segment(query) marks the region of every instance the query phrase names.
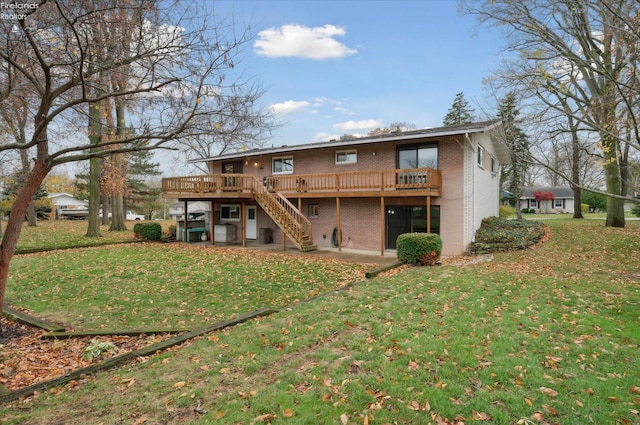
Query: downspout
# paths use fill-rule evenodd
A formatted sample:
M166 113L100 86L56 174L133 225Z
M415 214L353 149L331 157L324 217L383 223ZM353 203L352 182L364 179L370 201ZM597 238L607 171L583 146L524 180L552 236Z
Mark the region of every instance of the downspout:
M475 178L475 171L476 167L474 155L475 151L471 140L467 132L464 136L470 147L472 152L472 192L471 197L472 195L472 200L471 205L472 209L471 220L472 218L471 235L471 242L474 242L475 238L475 187L476 183Z

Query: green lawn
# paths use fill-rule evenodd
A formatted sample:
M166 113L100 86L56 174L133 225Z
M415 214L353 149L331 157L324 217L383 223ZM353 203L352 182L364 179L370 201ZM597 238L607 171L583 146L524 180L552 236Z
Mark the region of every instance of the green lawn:
M638 357L640 338L640 222L630 222L626 229L606 229L599 220L548 220L554 235L541 249L495 255L493 261L462 267L450 266L410 269L392 276L372 279L352 289L214 334L137 363L102 374L80 387L70 386L26 403L20 401L0 408L0 422L39 424L112 424L116 423L225 424L271 423L276 424L446 424L455 421L466 423L519 424L636 424L640 422L640 368ZM177 281L172 292L160 297L161 310L172 309L186 280ZM191 297L184 314L199 317ZM131 287L140 286L141 273L131 276ZM193 273L189 268L173 269L174 276ZM203 274L210 263L195 263ZM288 266L288 273L296 275L297 266ZM254 280L266 284L271 280L262 276ZM245 287L249 295L255 288ZM187 257L179 251L176 258Z
M27 309L41 316L79 330L109 329L114 330L161 328L196 329L210 322L233 318L238 314L264 307L283 307L364 278L364 273L376 266L332 261L313 261L311 255L307 257L181 244L138 243L125 245L76 249L16 256L11 265L7 296L7 302Z
M51 249L97 245L124 242L133 240L133 222L127 222L128 231L109 232L109 225L101 226L101 237L86 237L87 227L87 221L83 220L57 221L52 220L50 221L39 221L35 227L30 227L25 223L18 242L17 250Z

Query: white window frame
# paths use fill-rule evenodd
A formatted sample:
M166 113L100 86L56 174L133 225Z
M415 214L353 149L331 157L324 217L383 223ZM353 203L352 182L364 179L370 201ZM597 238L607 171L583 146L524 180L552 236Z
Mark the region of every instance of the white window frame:
M239 204L222 204L220 207L220 218L221 220L232 221L240 221L241 219L241 205ZM231 217L231 211L237 209L238 213L238 217L237 218L233 217ZM223 213L225 209L226 209L229 213L227 217L225 217Z
M539 208L539 205L537 200L533 199L531 200L530 201L530 208L534 208L535 209Z
M491 172L493 173L497 173L498 171L497 161L495 157L491 156Z
M318 218L319 216L319 204L309 204L308 210L309 218Z
M353 164L357 163L357 150L355 149L349 149L345 150L340 150L336 151L335 156L335 164L338 165ZM343 161L339 161L339 159L340 155L344 155L344 156L347 160ZM352 155L353 159L351 160L347 159Z
M482 168L484 168L485 154L485 149L480 145L478 145L477 158L477 165L481 167Z
M294 166L293 156L289 155L289 156L272 157L272 174L276 175L289 174L293 174L293 170ZM276 171L276 169L275 165L277 161L279 161L283 162L285 160L290 160L291 166L291 170L280 171Z
M554 199L554 208L563 208L563 199L559 199L558 198Z

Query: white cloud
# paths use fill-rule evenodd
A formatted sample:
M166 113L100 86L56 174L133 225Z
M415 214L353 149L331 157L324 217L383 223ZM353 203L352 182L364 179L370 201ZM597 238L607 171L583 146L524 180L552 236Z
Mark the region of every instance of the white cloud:
M337 106L338 107L334 107L334 110L343 114L346 115L351 116L356 114L352 111L346 108Z
M318 132L313 138L313 142L323 142L328 141L333 139L338 140L341 136L341 134L335 134L324 132Z
M367 120L355 121L351 120L346 122L335 124L333 127L340 130L347 131L351 131L358 130L358 131L375 129L382 126L381 122L377 120L369 119L371 120Z
M271 58L286 57L298 57L319 60L339 58L357 53L356 49L352 49L337 41L333 37L346 35L344 28L328 24L321 27L311 28L296 24L290 24L275 28L269 28L258 33L258 40L253 44L257 54Z
M303 110L311 104L306 101L299 101L289 100L281 103L272 104L269 108L270 111L275 114L287 114L298 111Z

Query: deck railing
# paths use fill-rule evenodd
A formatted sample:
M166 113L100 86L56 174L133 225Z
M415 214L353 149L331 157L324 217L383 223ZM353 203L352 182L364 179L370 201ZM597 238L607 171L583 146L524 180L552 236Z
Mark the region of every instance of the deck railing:
M367 171L274 176L266 177L262 183L268 191L281 193L302 192L346 192L369 191L387 191L407 189L418 189L440 191L442 183L441 171L428 168L415 168L413 169L399 169ZM165 178L161 181L163 193L170 194L190 194L236 192L250 192L254 190L256 179L253 175L235 174L213 174L209 175Z

